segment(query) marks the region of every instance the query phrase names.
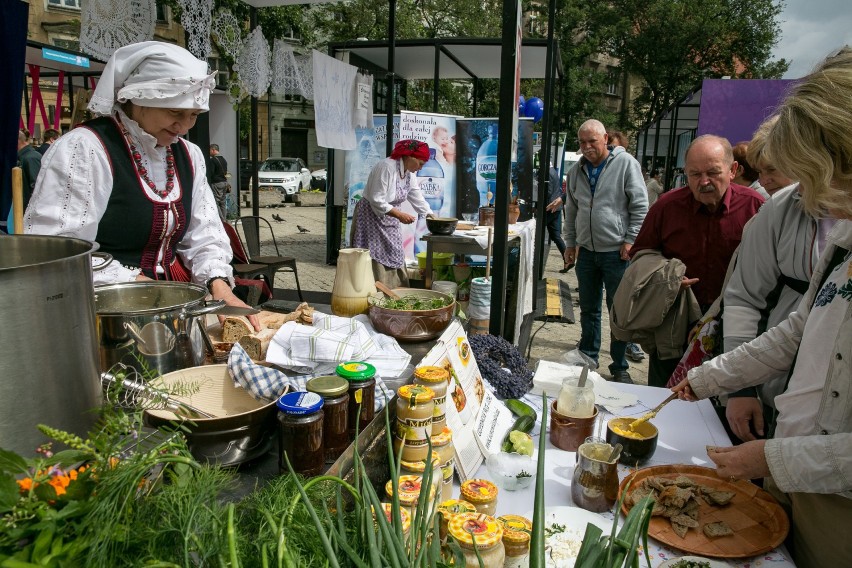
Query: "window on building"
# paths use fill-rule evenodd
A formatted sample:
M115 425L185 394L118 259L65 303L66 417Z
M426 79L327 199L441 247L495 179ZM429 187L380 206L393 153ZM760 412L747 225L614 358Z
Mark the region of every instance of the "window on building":
M163 4L162 0L156 0L156 19L157 23L162 24L168 24L168 7Z
M617 72L613 71L608 74L607 87L607 95L618 95L618 82L619 76Z
M208 63L211 72L216 72L216 86L223 89L227 89L229 74L227 63L223 60L217 57L208 57Z
M50 41L53 46L66 50L71 51L80 52L80 44L78 39L74 39L69 37L50 37Z
M48 7L57 7L74 9L79 10L81 6L81 0L48 0Z

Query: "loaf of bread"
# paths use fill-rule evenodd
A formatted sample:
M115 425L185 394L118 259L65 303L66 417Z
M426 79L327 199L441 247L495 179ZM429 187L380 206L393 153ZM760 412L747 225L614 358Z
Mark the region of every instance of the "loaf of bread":
M237 342L244 336L252 334L255 331L253 327L246 317L226 317L222 325L222 341L233 343Z
M244 348L251 359L257 361L261 361L265 360L268 347L272 339L276 335L277 329L264 329L259 332L243 336L239 340L239 344Z

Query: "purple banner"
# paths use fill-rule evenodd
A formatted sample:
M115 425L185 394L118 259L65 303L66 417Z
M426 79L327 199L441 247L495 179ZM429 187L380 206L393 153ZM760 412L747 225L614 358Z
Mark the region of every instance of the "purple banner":
M700 113L697 135L714 134L727 138L732 145L742 141L749 141L759 124L773 113L795 81L791 80L777 80L705 79L702 84Z

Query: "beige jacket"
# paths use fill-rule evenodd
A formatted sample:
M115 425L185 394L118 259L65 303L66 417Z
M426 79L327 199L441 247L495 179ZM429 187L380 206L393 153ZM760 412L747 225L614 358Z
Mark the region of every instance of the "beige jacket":
M772 476L781 491L834 494L852 499L852 303L848 303L841 328L834 340L834 356L831 360L819 410L814 420L811 435L767 440L764 452ZM777 376L779 372L787 372L792 364L824 272L837 246L852 250L852 221L840 221L830 234L826 248L810 280L810 287L795 312L778 325L751 341L690 371L688 377L691 388L698 397L703 398L731 392L747 386L757 386Z
M681 281L686 271L685 265L678 259L666 259L659 251L646 249L637 253L626 270L613 300L610 325L613 334L618 340L639 343L647 353L656 353L660 359L680 358L683 354L690 324L701 317L699 304L690 288L681 293Z

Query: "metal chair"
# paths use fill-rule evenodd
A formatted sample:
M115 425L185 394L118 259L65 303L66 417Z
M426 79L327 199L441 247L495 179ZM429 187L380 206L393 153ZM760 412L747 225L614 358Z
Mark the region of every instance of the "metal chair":
M277 244L272 226L265 218L257 216L242 216L233 223L243 248L247 253L248 263L266 265L265 274L273 285L275 274L280 270L293 273L295 279L298 297L300 301L304 301L300 286L295 257L281 256ZM261 255L260 250L260 228L267 229L272 237L272 243L275 248L275 255ZM242 234L238 231L241 226Z
M244 301L251 306L255 306L261 296L272 297L273 282L269 278L267 265L256 263L249 263L248 258L236 229L224 221L223 226L229 239L233 255L231 266L233 270L236 284L248 286L248 298Z

